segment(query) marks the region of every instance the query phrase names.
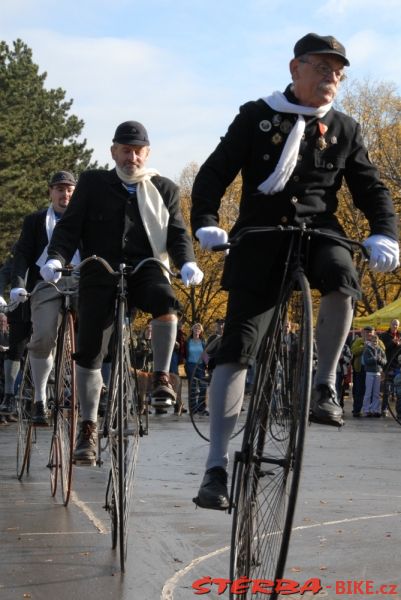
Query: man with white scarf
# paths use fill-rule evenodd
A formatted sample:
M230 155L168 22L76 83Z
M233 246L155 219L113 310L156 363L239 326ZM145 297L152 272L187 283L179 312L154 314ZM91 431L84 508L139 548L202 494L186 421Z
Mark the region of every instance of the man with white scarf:
M112 170L92 170L82 173L69 206L52 239L48 252L49 260L40 272L47 281L57 280L56 269L70 260L74 249L79 243L83 259L94 254L103 258L116 268L122 263L134 266L146 257L157 257L168 267L170 256L187 286L201 283L203 274L196 264L192 242L181 213L178 187L170 180L159 175L156 170L144 167L151 149L145 126L136 121L127 121L117 126L110 152L116 165ZM79 291L79 322L76 358L76 379L82 419L74 455L76 461L92 464L96 457L97 437L96 418L102 382L101 367L103 358L107 353L112 327L117 282L100 264L90 262L81 269ZM128 300L130 305L152 315L152 347L154 364L152 402L158 409L170 406L175 402L175 393L170 383L168 373L176 338L178 302L167 276L157 264L149 263L128 279Z
M20 237L15 250L11 280L10 300L23 304L28 298L27 294L35 288L35 292L30 299L32 334L27 347L35 393L32 420L37 425L48 426L46 401L47 397L46 390L49 376L52 370L59 323L59 316L62 304L62 297L53 286L49 286L40 275L40 268L45 264L48 246L57 222L60 220L68 205L76 184L74 175L66 171L60 171L53 174L49 183L50 206L25 217ZM73 277L62 277L58 283L60 289L78 289L77 279ZM75 248L71 263L76 265L79 261L79 253Z
M379 271L391 271L399 265L399 254L397 221L389 191L383 184L364 147L360 126L351 118L333 108L332 104L344 75L344 67L349 66L344 46L333 37L309 33L295 44L294 57L289 64L292 82L283 93L277 92L244 105L215 150L200 169L193 186L192 229L204 250L226 241L227 233L219 227L218 212L226 188L241 170L242 190L239 215L231 234L250 226L302 225L344 235L335 213L338 205L337 194L344 179L356 205L367 217L371 233L364 244L370 251L370 267ZM283 270L286 242L260 235L244 241L226 257L222 284L229 294L225 329L210 388L211 440L205 475L195 502L205 508L226 509L229 505L227 487L228 442L241 406L247 368L254 361L259 343L268 326L270 310L275 304ZM312 244L307 271L311 283L322 295L316 330L318 362L311 402L312 420L338 426L342 425L342 412L335 390L336 365L351 325L353 312L352 300L360 297L360 289L350 250L335 243L315 239Z

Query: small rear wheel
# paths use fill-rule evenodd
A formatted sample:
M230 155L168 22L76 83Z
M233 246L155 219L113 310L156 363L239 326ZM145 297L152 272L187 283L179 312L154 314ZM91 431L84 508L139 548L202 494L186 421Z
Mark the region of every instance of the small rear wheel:
M26 356L21 381L17 398L17 416L18 420L17 429L17 442L16 463L17 477L20 481L25 473L29 474L32 445L34 440L33 427L31 417L33 402L33 386L29 361Z
M48 466L50 473L50 480L51 494L54 498L57 490L60 466L60 444L58 436L53 434L51 442L50 450L49 455Z

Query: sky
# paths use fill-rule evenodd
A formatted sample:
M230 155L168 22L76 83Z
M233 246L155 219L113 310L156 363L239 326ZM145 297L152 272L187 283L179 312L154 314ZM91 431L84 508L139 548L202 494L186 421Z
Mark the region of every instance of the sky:
M401 94L401 8L399 0L259 0L81 0L1 0L0 19L0 39L10 45L19 37L31 48L40 73L47 72L45 88L62 88L73 102L70 112L86 122L82 134L99 165L112 164L110 146L116 126L125 120L139 120L147 128L151 144L151 153L148 164L176 182L189 162L201 164L215 147L243 103L267 95L276 89L283 90L290 81L288 66L295 42L308 32L334 36L345 45L351 66L347 71L349 79L393 82Z

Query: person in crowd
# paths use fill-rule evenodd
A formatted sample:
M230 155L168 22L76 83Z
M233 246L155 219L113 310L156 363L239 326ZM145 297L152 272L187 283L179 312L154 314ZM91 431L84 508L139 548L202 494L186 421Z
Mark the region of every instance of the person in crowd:
M207 385L205 381L205 377L206 365L204 361L205 357L205 348L206 344L204 338L203 326L199 323L195 323L191 329L191 333L186 342L186 356L185 369L188 380L188 394L190 411L193 413L204 414L208 414L205 403L206 397Z
M349 345L345 343L342 350L337 366L336 375L336 391L341 407L344 408L344 402L345 384L349 369L352 359L352 353Z
M9 334L7 318L6 314L0 311L0 398L3 399L4 391L4 384L5 380L4 375L4 364L9 348ZM0 414L0 424L7 424L7 419L4 415Z
M400 322L398 319L393 319L390 324L389 328L379 336L385 348L387 364L391 365L394 358L401 348L401 334L399 330ZM388 417L388 390L385 385L383 392L381 411L383 417Z
M14 256L10 296L11 301L23 303L29 300L31 314L32 334L27 346L34 388L34 400L32 420L35 425L48 426L47 405L47 383L54 364L54 352L56 345L62 300L62 296L55 288L44 281L40 274L40 268L45 264L48 245L56 225L61 218L68 205L76 184L75 176L67 171L58 171L52 175L48 187L50 203L48 207L30 214L24 220L20 237L17 243ZM73 277L62 277L58 283L59 290L67 288L77 290L77 279ZM79 253L75 247L74 255L71 259L71 264L76 264L80 261Z
M148 372L152 372L153 370L152 338L152 320L150 319L147 323L142 333L137 340L137 344L135 352L136 358L136 368Z
M192 230L204 250L227 241L227 233L219 225L218 212L223 194L240 171L242 176L242 189L238 219L230 232L234 234L244 227L301 225L343 235L344 231L336 216L337 194L345 180L355 205L366 216L370 227L370 235L364 243L370 252L370 267L379 271L391 271L399 265L399 253L397 219L390 193L383 183L365 148L360 127L352 118L336 110L333 103L349 62L343 44L333 37L309 33L297 41L289 67L292 81L283 93L279 91L243 105L215 150L201 167L194 181L191 218ZM227 486L228 443L242 404L247 367L254 359L271 317L279 293L288 243L287 236L259 234L247 237L226 255L222 283L229 293L224 334L210 388L211 423L209 452L205 475L195 502L204 508L225 509L229 506ZM336 366L353 318L353 300L361 295L357 273L352 261L352 251L347 245L333 240L314 238L310 242L306 271L313 288L317 288L322 294L316 328L318 361L311 401L311 419L327 425L342 426L342 412L335 390Z
M110 170L99 169L86 171L81 174L74 194L62 220L58 223L48 250L48 259L41 272L46 281L56 281L58 276L57 269L70 260L79 243L83 259L95 254L105 259L116 269L121 263L136 266L142 259L156 257L168 266L170 257L181 272L184 285L194 285L201 282L203 275L196 263L191 239L182 217L178 188L174 183L146 165L150 151L149 137L145 127L137 121L125 121L116 128L111 148L111 154L116 166ZM107 350L112 328L116 289L115 279L98 263L91 261L81 269L79 288L79 322L76 358L76 379L82 419L79 430L74 457L83 464L94 464L96 458L97 438L96 422L100 392L102 386L101 365ZM150 262L128 280L128 304L152 315L152 342L154 367L152 399L162 406L170 406L175 401L175 393L170 383L168 373L175 341L178 302L168 278L156 263Z
M373 333L365 343L364 349L362 355L362 362L364 366L366 374L365 391L362 410L365 417L381 417L380 402L380 385L383 368L386 364L386 358L385 351L379 345L379 337Z
M0 408L0 412L6 421L16 421L16 404L15 395L17 387L17 383L21 373L21 363L30 334L31 330L30 315L29 307L25 304L17 303L11 303L7 308L7 312L9 343L9 348L4 359L4 395L1 401ZM0 269L0 308L7 306L6 302L4 298L6 291L11 285L11 279L16 245L14 242L4 263Z

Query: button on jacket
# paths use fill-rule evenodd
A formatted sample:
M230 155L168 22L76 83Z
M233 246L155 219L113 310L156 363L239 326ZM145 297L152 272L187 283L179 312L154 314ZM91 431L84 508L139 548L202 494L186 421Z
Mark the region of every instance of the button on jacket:
M239 215L231 233L248 226L288 225L304 223L310 227L324 229L342 234L342 229L335 214L338 206L337 194L344 179L352 195L355 206L365 214L373 234L382 234L398 240L397 221L389 191L380 180L377 170L370 160L362 139L360 126L350 117L332 108L323 118L306 118L305 132L300 145L298 160L292 175L282 191L273 195L264 195L256 189L274 170L279 159L289 132L297 120L297 115L276 112L262 99L244 104L215 150L202 166L195 180L192 195L193 204L191 218L193 233L199 228L218 224L218 209L226 189L240 171L243 183ZM265 272L271 248L266 246L266 239L259 241L253 236L252 243L244 243L241 252L232 250L226 259L223 280L224 287L246 284L252 277L260 278L260 273ZM284 94L291 102L298 103L288 87Z

